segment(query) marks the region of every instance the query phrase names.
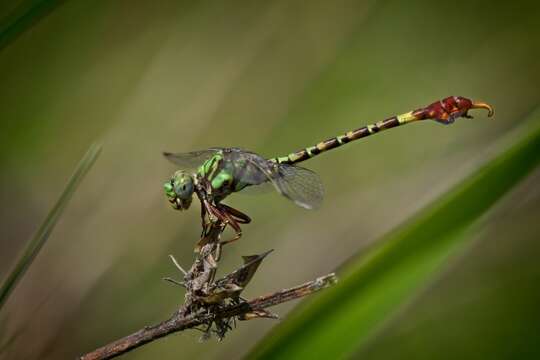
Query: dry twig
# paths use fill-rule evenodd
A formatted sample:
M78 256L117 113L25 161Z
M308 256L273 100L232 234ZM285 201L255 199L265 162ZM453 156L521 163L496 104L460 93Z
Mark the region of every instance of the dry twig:
M145 344L170 334L184 330L194 328L200 325L219 319L224 319L248 313L252 313L258 310L263 310L268 307L299 298L313 293L329 286L336 281L336 277L333 273L293 288L283 290L267 295L259 297L243 303L230 305L214 313L207 314L202 311L188 315L183 315L181 311L176 312L170 319L153 326L148 326L134 333L95 350L81 357L80 360L87 360L110 359L125 353Z
M178 281L171 278L163 279L186 289L185 302L178 311L173 314L171 318L156 325L146 327L134 333L79 357L83 360L110 359L130 351L147 343L176 332L204 326L202 339L206 340L213 333L221 340L232 327L236 320L249 320L257 318L277 318L277 315L270 312L266 308L308 295L334 284L337 279L335 274L330 274L289 289L280 290L274 293L252 299L248 301L239 296L253 276L262 261L271 251L258 255L244 256L244 265L234 271L215 281L218 262L221 256L221 235L226 225L222 222L218 221L212 224L199 242L197 249L199 250L194 262L189 271L185 271L178 263L174 257L170 257L176 267L183 275L183 281Z

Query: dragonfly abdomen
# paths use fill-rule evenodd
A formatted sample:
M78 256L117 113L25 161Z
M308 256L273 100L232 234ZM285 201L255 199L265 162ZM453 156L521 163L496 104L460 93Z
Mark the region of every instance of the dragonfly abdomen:
M488 116L492 116L494 110L487 104L479 102L474 102L466 98L456 96L452 96L433 103L425 107L386 119L348 132L342 135L328 139L310 147L289 154L289 155L272 159L272 161L282 164L295 164L306 160L332 149L336 148L353 141L379 132L415 121L431 119L444 124L452 124L457 117L470 117L467 112L471 109L482 108L489 111Z
M290 154L286 156L274 159L275 162L282 163L293 164L304 161L308 159L330 150L341 146L350 142L379 132L388 129L401 125L407 121L411 121L412 112L392 117L360 128L332 138L320 142L315 145Z

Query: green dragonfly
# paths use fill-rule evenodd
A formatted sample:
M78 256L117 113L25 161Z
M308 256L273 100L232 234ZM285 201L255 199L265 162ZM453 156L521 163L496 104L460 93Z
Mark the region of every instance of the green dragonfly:
M319 177L315 172L297 165L302 162L329 150L336 148L358 139L395 127L421 120L434 120L443 124L452 124L458 117L473 118L467 113L471 109L487 109L489 117L493 115L493 108L484 102L474 102L464 97L452 96L421 108L377 122L329 139L285 156L267 159L253 152L237 148L211 148L206 150L183 153L163 153L166 158L180 167L164 185L165 194L175 210L188 210L195 192L201 203L201 214L204 238L210 222L218 220L232 227L236 235L231 239L222 243L228 243L241 238L240 224L247 224L252 220L245 214L221 202L231 194L250 187L256 187L270 183L276 191L299 206L308 209L316 208L322 202L324 190Z

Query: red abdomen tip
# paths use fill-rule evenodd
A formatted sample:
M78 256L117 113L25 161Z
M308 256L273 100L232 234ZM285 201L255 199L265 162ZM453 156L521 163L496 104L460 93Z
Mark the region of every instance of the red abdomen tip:
M432 119L445 124L452 124L458 117L473 118L467 113L471 109L484 109L488 110L488 116L492 116L494 112L491 106L482 102L475 102L467 98L459 96L452 96L433 103L422 109L415 110L414 115L420 119Z

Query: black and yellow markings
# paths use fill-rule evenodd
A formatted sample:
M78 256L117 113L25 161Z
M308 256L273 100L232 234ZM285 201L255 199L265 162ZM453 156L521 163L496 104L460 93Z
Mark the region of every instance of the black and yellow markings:
M345 135L340 135L335 138L339 145L341 145L345 144L350 141L349 140Z
M322 153L350 142L379 132L388 129L399 126L419 119L411 112L392 117L363 127L358 129L349 131L342 135L325 140L315 145L290 154L286 156L273 159L274 162L281 163L294 164L309 159Z
M317 146L314 146L306 148L306 151L309 157L312 157L317 155L322 152L321 151Z
M400 125L403 124L404 124L417 120L419 120L417 116L415 116L413 111L409 111L411 112L406 113L396 116L396 118Z
M290 162L289 156L285 156L283 157L279 157L275 159L273 159L275 162L280 163L286 163Z

